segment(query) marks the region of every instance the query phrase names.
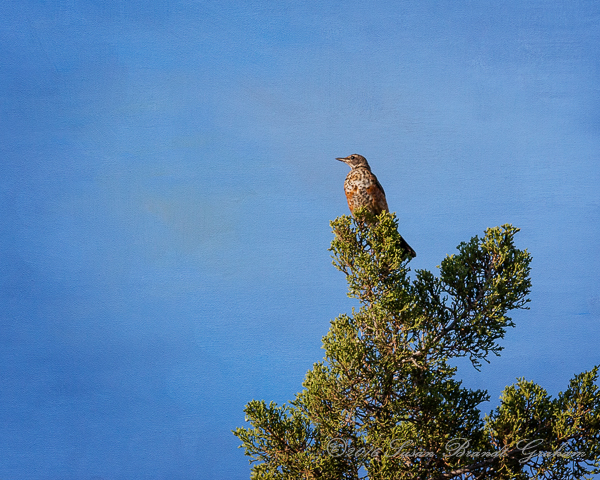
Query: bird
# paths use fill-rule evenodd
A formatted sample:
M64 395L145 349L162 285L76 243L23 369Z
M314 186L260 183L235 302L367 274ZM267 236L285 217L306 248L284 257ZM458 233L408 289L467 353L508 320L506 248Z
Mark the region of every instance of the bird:
M354 215L354 210L360 207L364 207L373 215L378 215L383 211L389 212L385 192L377 178L372 172L369 164L367 160L364 156L357 154L353 154L346 157L338 157L336 160L343 162L350 166L351 170L346 177L344 184L344 189L347 201L351 214ZM412 257L416 257L416 253L404 239L402 239L402 246Z

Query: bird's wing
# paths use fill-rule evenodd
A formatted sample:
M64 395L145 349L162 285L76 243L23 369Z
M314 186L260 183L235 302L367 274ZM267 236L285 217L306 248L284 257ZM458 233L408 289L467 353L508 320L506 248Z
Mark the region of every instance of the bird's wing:
M382 186L375 175L373 173L372 175L374 182L376 185L381 191L384 195L385 197L385 192Z

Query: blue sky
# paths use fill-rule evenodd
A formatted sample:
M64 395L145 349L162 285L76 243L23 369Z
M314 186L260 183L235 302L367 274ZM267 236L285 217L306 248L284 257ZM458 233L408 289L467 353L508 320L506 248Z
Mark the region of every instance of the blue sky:
M468 387L489 389L493 408L502 388L522 375L557 394L574 374L600 363L599 221L600 213L600 3L591 1L270 2L25 0L0 3L0 479L248 479L249 466L230 430L244 424L243 407L252 398L285 402L300 390L305 372L323 356L320 340L337 314L350 311L344 276L330 265L328 221L347 212L342 186L348 168L333 158L359 152L367 157L386 191L390 208L399 215L402 234L419 254L411 266L433 270L461 242L489 227L509 222L523 229L516 242L533 253L531 309L514 314L517 325L504 339L505 350L479 373L467 368L460 373Z

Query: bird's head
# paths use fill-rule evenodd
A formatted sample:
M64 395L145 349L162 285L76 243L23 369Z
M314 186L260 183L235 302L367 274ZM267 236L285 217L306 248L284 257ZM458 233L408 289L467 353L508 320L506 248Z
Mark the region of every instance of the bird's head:
M361 155L357 154L353 154L344 158L336 158L336 159L345 163L351 167L352 169L361 167L366 168L370 171L370 167L365 157Z

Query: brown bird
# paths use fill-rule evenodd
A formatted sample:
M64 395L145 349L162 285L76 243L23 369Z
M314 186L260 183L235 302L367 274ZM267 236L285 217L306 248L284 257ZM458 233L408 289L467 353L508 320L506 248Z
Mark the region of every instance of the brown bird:
M350 211L353 215L355 209L361 207L367 208L373 215L377 215L384 211L389 211L384 190L377 178L372 172L366 158L358 154L354 154L344 158L335 158L351 167L351 170L346 177L344 184L344 189ZM403 248L408 251L412 258L416 256L415 251L403 240Z

